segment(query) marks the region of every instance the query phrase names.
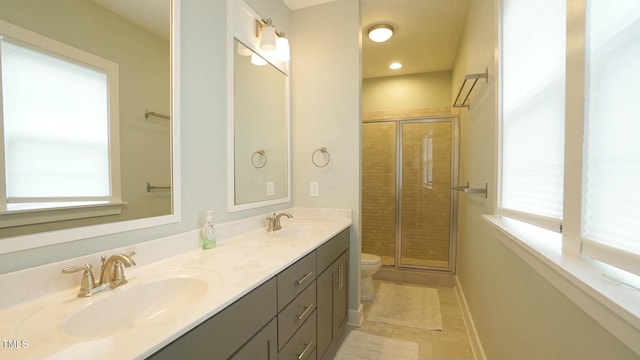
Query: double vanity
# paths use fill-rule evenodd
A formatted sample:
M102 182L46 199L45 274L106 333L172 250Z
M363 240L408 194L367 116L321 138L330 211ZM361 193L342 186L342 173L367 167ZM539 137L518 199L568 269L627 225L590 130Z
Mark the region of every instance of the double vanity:
M263 218L218 225L219 245L210 251L197 248L198 231L115 250L108 254L135 259L137 265L125 268L126 284L88 296L78 296L83 272L55 277L73 277L75 286L0 308L0 337L12 346L0 348L0 358L25 359L59 359L80 358L103 359L281 359L322 359L331 353L347 321L350 216L313 217L300 210L292 219L282 219L282 229L269 232L260 224ZM0 285L22 280L10 292L19 292L34 274L45 269L29 270L0 276ZM49 269L76 266L84 270L84 263L73 264L68 261L63 264L44 265ZM150 257L148 252L158 252Z

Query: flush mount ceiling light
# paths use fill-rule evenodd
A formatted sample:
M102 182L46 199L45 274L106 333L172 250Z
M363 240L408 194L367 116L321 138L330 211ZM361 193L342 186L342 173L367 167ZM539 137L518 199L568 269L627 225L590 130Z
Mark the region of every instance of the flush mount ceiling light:
M372 26L368 30L368 36L372 41L377 42L383 42L388 40L393 35L394 29L392 25L386 24L377 24Z
M402 64L397 62L396 62L389 64L389 69L396 70L402 68Z

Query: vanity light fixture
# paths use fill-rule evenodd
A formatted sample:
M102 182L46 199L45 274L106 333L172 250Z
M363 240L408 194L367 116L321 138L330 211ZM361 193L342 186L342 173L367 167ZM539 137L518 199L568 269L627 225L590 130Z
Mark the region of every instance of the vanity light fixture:
M376 24L369 27L368 32L368 36L372 41L377 42L384 42L388 40L393 36L394 30L393 26L386 24Z
M275 51L277 60L286 62L290 60L290 47L288 39L285 36L284 32L278 32L273 24L271 19L258 19L256 22L256 36L260 41L260 49L268 51Z

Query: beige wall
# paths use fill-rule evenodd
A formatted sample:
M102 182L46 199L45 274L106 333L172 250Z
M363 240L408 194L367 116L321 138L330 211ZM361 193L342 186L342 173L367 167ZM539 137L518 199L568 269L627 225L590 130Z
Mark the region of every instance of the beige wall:
M353 226L351 232L350 279L350 309L357 310L359 302L360 200L360 84L359 1L338 0L330 3L294 11L292 18L292 69L292 119L293 201L296 206L330 208L347 208L353 210ZM321 169L311 163L312 152L319 147L326 147L330 155L330 163ZM311 181L319 183L319 197L310 197L309 189Z
M432 114L449 113L451 104L451 72L447 71L367 79L363 80L362 96L363 110L366 119L368 113L400 113L406 110L420 109L423 113Z
M496 108L496 90L497 82L494 58L496 43L496 15L494 0L475 0L470 2L470 8L453 74L454 93L461 82L464 74L482 72L489 67L489 84L483 84L474 91L471 100L471 108L461 110L461 182L469 181L472 187L489 183L489 195L487 200L468 193L459 197L458 232L458 254L457 273L487 357L493 359L638 359L636 355L542 277L520 258L498 241L489 225L481 220L480 215L493 213L496 196L496 128L498 119Z

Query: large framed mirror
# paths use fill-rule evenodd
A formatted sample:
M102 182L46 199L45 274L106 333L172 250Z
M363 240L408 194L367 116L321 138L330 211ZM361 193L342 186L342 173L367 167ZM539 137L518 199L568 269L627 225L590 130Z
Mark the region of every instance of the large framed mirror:
M41 82L53 88L53 95L25 97L26 108L39 109L40 112L13 111L17 96L3 88L1 125L1 150L0 241L0 253L4 253L175 222L180 220L179 144L177 136L179 129L179 20L180 0L66 0L53 2L46 0L1 0L0 5L0 53L4 65L11 62L10 54L34 53L38 57L51 59L52 68L66 67L77 73L96 73L104 85L83 86L69 80L76 75L46 78L31 68L24 71L29 80L46 79ZM55 92L68 82L78 93L64 103L62 115L55 108ZM60 152L58 163L48 159L49 167L33 170L27 156L30 151L36 160ZM7 65L2 72L2 87L9 88L14 69ZM98 130L87 130L87 123L93 118L105 134L97 135ZM105 95L83 98L90 88L103 89ZM52 136L51 144L35 146L33 139ZM16 132L12 123L26 123L28 119L28 125ZM35 130L48 123L54 125L39 133ZM94 108L101 108L105 115L93 115ZM97 163L106 164L96 170L87 170ZM72 190L63 190L63 185L71 185ZM97 143L105 150L88 149L97 147ZM112 72L103 71L102 63ZM30 181L40 177L47 181ZM21 141L27 134L30 141ZM20 65L29 63L19 59Z
M229 194L229 211L236 211L283 203L290 201L291 180L290 161L290 103L288 63L277 60L271 53L261 50L258 44L259 39L255 35L256 20L262 19L249 6L240 1L234 1L230 4L232 17L230 23L232 37L229 48L229 93L234 95L230 99L228 108L229 118L229 168L228 172Z

